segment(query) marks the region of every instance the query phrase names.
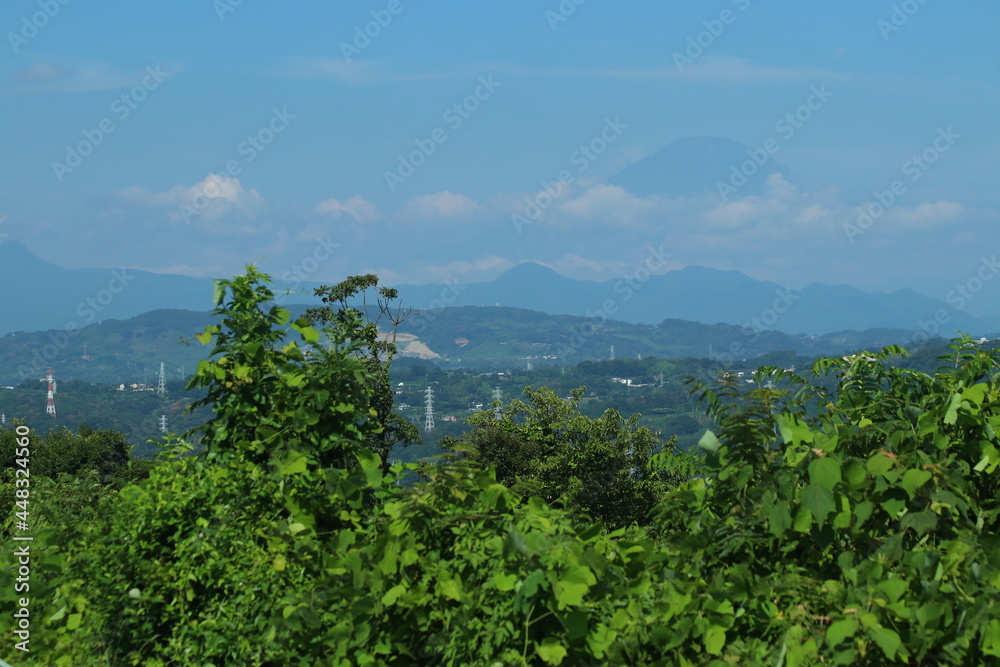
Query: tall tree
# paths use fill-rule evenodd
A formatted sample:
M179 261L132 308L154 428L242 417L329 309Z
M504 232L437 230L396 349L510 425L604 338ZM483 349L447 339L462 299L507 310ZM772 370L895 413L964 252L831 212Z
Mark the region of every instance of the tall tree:
M322 298L324 307L307 309L306 318L311 323L346 328L350 333L350 338L358 344L355 354L369 373L373 383L370 405L383 429L379 432L368 436L364 444L381 457L383 467L388 468L390 451L395 444L419 444L421 440L418 429L394 410L394 396L389 377L390 364L397 351L396 341L398 326L410 316L412 310L402 306L396 289L380 286L375 273L349 277L336 285L317 288L314 294Z

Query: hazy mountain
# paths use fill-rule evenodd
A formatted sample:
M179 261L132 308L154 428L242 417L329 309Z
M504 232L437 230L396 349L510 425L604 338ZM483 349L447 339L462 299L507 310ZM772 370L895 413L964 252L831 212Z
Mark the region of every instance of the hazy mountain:
M709 324L722 323L814 335L850 330L893 328L909 331L911 339L924 323L932 323L938 311L944 311L949 319L940 327L943 337L950 337L956 329L979 335L997 330L996 323L956 311L943 302L904 289L891 294L868 293L849 286L814 283L797 292L772 282L755 280L739 272L693 266L640 280L622 278L601 282L569 280L548 268L525 262L491 282L457 286L439 285L403 286L399 289L405 303L429 312L431 317L444 306L493 305L540 310L552 314L585 316L595 319L613 319L631 323L655 324L666 319L679 319Z
M741 273L694 266L660 275L595 282L569 279L544 266L524 262L492 281L472 284L398 285L403 304L424 310L424 320L448 306L504 306L564 315L652 324L671 318L711 324L720 323L778 330L790 333L823 334L839 331L890 328L919 331L923 323L932 323L939 310L948 320L938 328L946 338L957 329L979 335L1000 329L992 320L978 319L907 289L890 294L868 293L849 286L814 283L798 292L773 283L755 280ZM75 329L108 319L124 319L155 309L210 310L213 280L124 269L64 269L42 261L17 242L0 243L0 332ZM285 299L289 302L316 303L311 296L316 283L296 285L297 293ZM275 291L291 286L276 284Z
M212 280L175 275L158 274L130 269L64 269L41 260L17 241L7 241L0 244L0 310L3 314L0 324L0 332L78 328L110 318L125 318L159 308L181 308L203 310L211 308Z
M161 274L131 269L65 269L41 260L17 241L3 241L0 248L0 335L15 331L37 331L49 329L74 329L109 319L124 319L157 309L211 310L213 279ZM298 288L306 291L288 300L308 301L312 285L304 285Z
M709 194L718 194L717 182L729 183L735 169L740 175L735 178L746 177L746 182L738 189L740 197L764 194L766 177L779 171L787 181L795 181L799 177L771 155L731 139L707 137L686 137L677 139L650 155L622 170L607 181L639 196L661 195L667 197L699 198ZM752 163L743 168L749 159Z

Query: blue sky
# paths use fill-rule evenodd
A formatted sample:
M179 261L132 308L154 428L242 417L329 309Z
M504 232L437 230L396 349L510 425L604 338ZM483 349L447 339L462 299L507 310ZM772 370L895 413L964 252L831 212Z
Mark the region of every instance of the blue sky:
M672 255L666 271L693 264L735 270L797 288L817 280L881 291L909 287L939 299L977 273L998 247L1000 52L995 36L1000 8L994 1L804 2L745 0L687 3L586 1L267 3L256 0L183 0L169 3L9 0L0 7L0 231L50 262L69 267L128 267L201 276L226 277L254 260L278 276L307 263L310 280L329 282L362 271L375 271L391 284L490 280L518 262L538 260L573 278L612 279L624 275L660 244ZM602 181L680 137L728 137L755 148L774 138L781 149L773 157L808 178L809 187L776 173L764 193L684 197L640 196ZM521 234L511 220L565 169L573 179ZM816 88L830 93L788 137L776 130L779 120L800 108ZM858 208L893 190L891 205L856 234ZM600 137L609 122L620 128L580 172L577 150ZM980 300L966 300L969 311L986 310L1000 293L987 279ZM926 151L935 159L915 179L911 158ZM424 146L412 174L398 165Z

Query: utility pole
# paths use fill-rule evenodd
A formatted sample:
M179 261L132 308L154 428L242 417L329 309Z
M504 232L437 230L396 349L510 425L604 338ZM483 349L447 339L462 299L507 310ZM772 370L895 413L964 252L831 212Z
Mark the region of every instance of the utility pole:
M160 366L158 386L157 390L157 394L160 398L164 398L166 394L165 381L165 366L163 362L161 362Z
M429 432L433 430L435 426L433 407L433 389L429 386L428 386L425 393L426 397L425 404L425 426L424 428L425 432Z
M55 394L55 381L53 375L53 370L50 366L47 373L47 377L48 387L47 396L46 413L50 415L54 418L56 417L56 412L54 396Z

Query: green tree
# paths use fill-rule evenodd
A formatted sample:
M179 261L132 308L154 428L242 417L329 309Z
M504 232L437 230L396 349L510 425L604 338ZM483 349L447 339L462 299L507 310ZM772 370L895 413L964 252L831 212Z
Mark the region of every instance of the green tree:
M549 502L559 502L576 512L587 514L613 527L646 522L646 516L661 495L680 479L663 465L668 459L654 454L672 449L676 439L662 442L647 428L638 426L639 414L626 419L611 408L595 420L580 413L577 407L587 388L573 389L569 398L563 399L547 388L535 389L525 387L526 402L516 399L501 409L498 420L494 409L481 411L467 421L474 428L461 439L448 439L442 445L459 451L468 459L483 467L494 466L498 481L518 493L538 496Z
M397 444L420 444L421 440L418 429L394 410L394 394L390 382L389 371L392 360L397 351L396 340L398 327L412 312L399 304L397 290L379 285L377 276L373 274L351 276L336 285L317 288L314 295L321 297L325 305L319 308L309 308L305 319L311 323L338 327L348 332L348 337L357 344L353 352L363 364L372 382L370 405L383 429L369 435L365 442L366 446L382 458L384 468L388 468L389 452ZM374 298L374 305L369 305L369 298ZM360 299L360 309L353 306Z

